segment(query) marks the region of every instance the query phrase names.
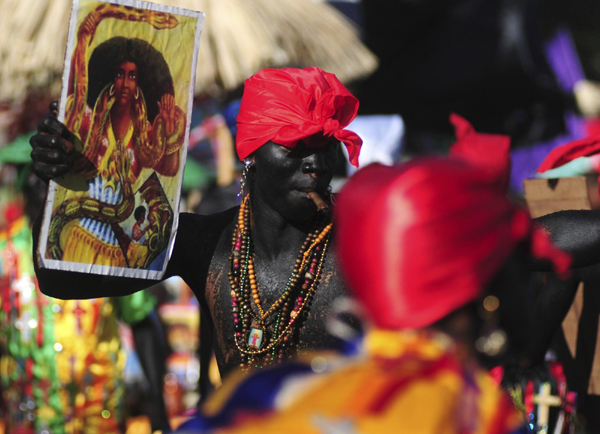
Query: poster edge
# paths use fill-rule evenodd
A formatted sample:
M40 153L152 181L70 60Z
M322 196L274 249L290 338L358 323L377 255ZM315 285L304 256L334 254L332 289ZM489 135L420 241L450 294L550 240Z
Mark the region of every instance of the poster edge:
M198 66L198 62L200 42L202 32L204 23L205 13L199 12L196 25L194 49L192 59L192 72L189 89L188 105L186 125L186 135L180 164L184 171L187 158L191 128L191 124L194 98L196 77ZM176 237L179 227L179 219L184 172L179 176L179 182L177 200L177 211L174 216L173 231L175 235L170 239L167 254L163 266L165 272L173 251Z

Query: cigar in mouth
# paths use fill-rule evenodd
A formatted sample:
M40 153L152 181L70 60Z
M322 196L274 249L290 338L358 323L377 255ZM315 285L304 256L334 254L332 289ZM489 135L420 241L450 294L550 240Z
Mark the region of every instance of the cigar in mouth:
M330 207L328 203L326 203L316 191L310 191L308 192L307 193L308 197L315 203L318 212L328 212L330 211Z

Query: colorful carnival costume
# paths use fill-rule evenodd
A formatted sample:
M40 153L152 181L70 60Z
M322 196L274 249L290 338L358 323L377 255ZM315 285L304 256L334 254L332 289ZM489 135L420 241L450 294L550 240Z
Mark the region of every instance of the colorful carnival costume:
M332 358L326 355L315 355L247 377L240 376L231 378L203 407L206 417L193 428L200 432L253 433L301 433L305 434L329 432L375 433L496 433L516 431L522 422L509 397L500 391L485 371L474 366L464 369L456 348L446 335L433 333L374 330L366 335L364 353L350 359ZM273 417L264 417L270 413L274 413Z
M3 392L3 418L8 432L15 434L55 433L119 433L122 429L122 401L124 389L122 374L126 356L121 349L117 317L129 325L143 320L155 308L155 300L143 291L128 296L111 299L61 300L47 297L39 292L33 269L31 231L26 218L19 218L0 232L0 315L1 345L0 368Z

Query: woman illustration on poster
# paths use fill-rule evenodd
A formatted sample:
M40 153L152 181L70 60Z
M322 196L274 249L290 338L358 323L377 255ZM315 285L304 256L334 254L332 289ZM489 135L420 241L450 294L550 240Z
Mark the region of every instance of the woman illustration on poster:
M167 13L130 8L122 5L102 4L85 18L78 30L77 43L72 59L66 111L65 124L83 143L83 150L74 164L74 172L83 175L89 185L85 196L69 197L53 213L50 229L47 257L65 261L121 267L131 267L127 252L131 239L120 225L131 216L138 200L138 207L143 199L133 191L143 168L149 168L161 175L169 177L175 176L179 172L180 150L184 142L186 113L175 104L173 82L169 67L161 53L150 44L140 39L120 37L113 37L98 45L89 58L88 49L101 21L108 18L144 22L158 29L171 29L178 25L177 18ZM164 242L154 242L155 252L150 251L142 268L146 268L164 246ZM169 236L162 227L148 227L147 239L157 234ZM172 216L153 220L170 226ZM164 211L164 202L160 208Z

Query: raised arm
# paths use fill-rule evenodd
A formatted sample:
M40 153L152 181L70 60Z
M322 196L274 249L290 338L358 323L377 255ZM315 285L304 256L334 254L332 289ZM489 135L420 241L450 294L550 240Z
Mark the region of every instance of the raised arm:
M572 267L575 268L584 267L600 263L600 210L571 210L569 211L562 211L537 218L534 222L544 228L549 234L552 240L557 247L570 254L573 260ZM540 271L546 271L543 266L540 266Z

